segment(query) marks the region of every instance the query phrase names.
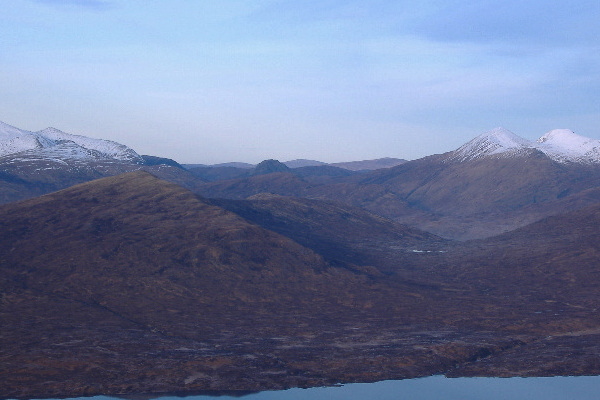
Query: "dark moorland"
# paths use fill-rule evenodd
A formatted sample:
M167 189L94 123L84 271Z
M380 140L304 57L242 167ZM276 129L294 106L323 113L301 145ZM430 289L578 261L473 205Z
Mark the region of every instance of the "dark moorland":
M443 232L450 214L441 183L436 196L420 199L410 180L397 178L411 168L408 163L390 169L346 176L343 184L315 183L286 171L197 185L196 191L208 195L238 188L244 195L211 200L140 170L83 183L57 192L0 206L0 397L15 398L227 390L249 391L416 377L442 373L454 376L527 376L600 374L600 316L598 312L600 230L600 204L582 200L596 176L571 185L573 211L548 206L556 216L544 216L535 205L518 199L518 190L505 200L511 216L533 207L538 221L501 235L461 243L430 234L368 212L398 204L422 216L437 213ZM554 205L571 196L554 194L558 186L547 190L545 204ZM494 211L462 207L465 219L486 211L487 221L493 221ZM447 173L441 170L426 178L431 192ZM302 198L276 195L275 186ZM563 168L557 175L575 173ZM402 189L413 193L401 198Z

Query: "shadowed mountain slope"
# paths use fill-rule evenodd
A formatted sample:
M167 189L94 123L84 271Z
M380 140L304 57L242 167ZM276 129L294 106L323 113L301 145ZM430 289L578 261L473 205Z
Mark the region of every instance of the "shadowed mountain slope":
M280 163L275 160L265 160L259 164L253 169L233 167L232 166L198 167L189 168L189 172L195 176L205 181L217 183L207 186L212 186L217 190L226 190L225 193L230 193L227 189L229 183L219 181L224 181L245 179L260 175L265 175L280 172L287 172L292 174L299 178L304 182L309 182L312 184L320 184L334 182L339 178L356 174L357 173L349 170L328 165L304 166L292 168L288 168L285 164Z
M0 204L27 199L70 187L74 185L101 178L139 170L149 172L164 179L191 189L197 188L202 182L198 177L193 176L190 172L183 169L172 160L149 156L144 156L139 163L122 162L117 160L98 160L58 158L50 158L46 156L37 154L17 154L0 157Z
M191 174L204 181L211 182L223 180L237 179L244 178L250 175L251 168L243 168L231 166L187 166L188 170Z
M333 166L353 171L357 171L374 170L393 167L407 162L406 160L388 157L384 158L369 160L360 161L342 162L329 164Z
M444 236L464 239L489 236L517 228L545 216L570 210L565 205L570 197L592 188L600 187L600 169L597 165L563 164L556 162L537 150L527 148L519 156L511 157L490 156L462 162L449 162L450 155L429 157L388 170L372 174L360 183L381 185L409 204L411 208L429 213L434 217L427 219L411 215L403 210L395 214L393 209L382 210L372 202L361 204L368 209L394 219Z
M247 178L233 179L207 183L200 186L199 193L203 196L209 198L218 198L243 199L261 193L269 193L290 196L295 196L302 197L312 185L303 179L298 177L290 172L277 172L267 174L254 176Z
M251 197L247 200L211 200L213 203L228 209L265 228L282 234L326 257L330 262L341 262L374 267L378 270L387 274L398 273L406 273L405 268L420 257L417 253L429 251L433 252L445 249L449 242L431 234L404 226L356 207L334 202L264 194Z

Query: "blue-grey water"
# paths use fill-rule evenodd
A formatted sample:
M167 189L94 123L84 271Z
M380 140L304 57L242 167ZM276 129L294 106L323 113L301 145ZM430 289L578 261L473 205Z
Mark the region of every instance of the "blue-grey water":
M221 396L217 397L205 396L189 396L184 400L325 400L360 400L364 399L391 400L478 400L482 399L489 400L596 400L600 399L600 376L584 377L515 378L446 378L442 376L396 381L385 381L374 383L350 384L337 387L312 388L308 389L291 389L283 391L266 391L241 397ZM178 396L164 396L156 400L183 400ZM97 396L88 400L114 400L114 398L103 396Z

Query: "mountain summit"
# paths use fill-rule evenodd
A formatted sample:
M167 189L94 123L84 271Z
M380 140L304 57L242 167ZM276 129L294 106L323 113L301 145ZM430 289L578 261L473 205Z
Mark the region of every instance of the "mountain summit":
M556 161L563 162L575 162L587 164L594 163L600 163L600 140L596 140L579 135L568 129L556 129L546 133L536 141L535 147Z
M25 130L0 122L0 204L29 198L66 188L73 185L100 178L142 169L162 178L190 188L194 187L199 180L185 170L173 160L153 156L141 155L125 145L109 140L97 139L79 135L69 134L54 128L48 128L35 132Z
M451 153L448 159L452 161L464 162L491 156L512 157L526 154L533 150L540 151L554 161L561 163L595 164L600 163L600 140L592 139L579 135L568 129L556 129L548 132L535 141L530 141L520 137L512 132L503 128L495 128L471 140Z
M101 160L109 160L137 164L144 164L143 158L133 150L122 144L110 140L96 139L78 135L69 134L54 128L49 128L36 132L32 132L20 129L0 121L0 157L17 154L31 157L69 159L76 159L84 161Z
M531 142L518 136L512 132L503 128L499 127L482 134L468 142L453 152L451 159L458 161L467 161L484 157L491 155L506 153L513 154L518 151L531 146Z
M277 172L289 172L290 168L277 160L272 159L268 159L261 162L254 168L252 175L262 175Z

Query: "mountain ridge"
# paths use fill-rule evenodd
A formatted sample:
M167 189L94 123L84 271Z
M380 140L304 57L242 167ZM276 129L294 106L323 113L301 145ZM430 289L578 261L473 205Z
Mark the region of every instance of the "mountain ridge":
M31 132L0 122L0 203L7 203L37 196L103 177L144 169L164 178L190 188L194 187L202 180L194 176L173 160L152 156L143 156L123 144L108 140L90 138L85 136L68 134L55 128L47 128L37 132Z
M35 155L42 156L50 152L49 156L57 152L61 157L88 160L113 160L138 164L143 164L143 158L132 149L114 141L90 138L85 136L69 134L52 127L35 132L26 131L4 123L0 121L0 156L19 154Z
M491 156L502 157L516 157L528 154L532 151L540 151L554 161L562 163L600 164L600 140L592 139L579 135L568 129L555 129L547 132L534 142L523 138L504 128L499 127L483 133L455 150L450 152L447 157L448 161L463 162Z
M143 169L193 190L207 197L219 197L240 200L263 192L314 199L339 201L450 239L472 239L498 234L560 211L571 205L579 207L594 201L595 195L578 195L582 191L591 191L599 185L600 141L580 136L567 129L556 129L548 132L535 142L524 139L503 128L496 128L482 134L453 151L402 163L396 166L368 171L351 171L330 165L323 165L288 168L272 159L252 168L219 167L182 169L175 161L149 156L141 156L141 164L109 158L94 149L81 147L76 141L85 144L88 139L49 128L39 132L46 132L46 136L26 132L6 124L1 124L5 137L15 139L14 145L27 151L0 156L0 202L9 202L43 194L89 180L139 169ZM387 162L397 163L398 159L380 159ZM99 141L105 148L114 143ZM301 164L312 160L297 160ZM19 140L27 142L25 147Z
M600 140L594 139L579 135L568 129L554 129L547 132L535 141L527 140L504 128L498 127L481 134L454 150L449 152L448 159L454 161L467 161L487 156L500 155L508 156L517 154L526 149L538 150L557 162L600 163ZM82 148L79 152L65 151L61 156L78 158L85 157L111 159L126 162L144 164L142 157L132 149L122 144L110 140L98 139L66 133L58 129L51 127L35 132L24 130L0 121L0 157L17 153L46 151L69 142ZM320 161L301 159L283 162L291 168L324 165L329 165L356 171L363 169L388 168L403 164L406 160L386 157L372 160L331 163L327 164ZM228 163L222 165L243 166L244 168L253 167L249 164L235 163Z

